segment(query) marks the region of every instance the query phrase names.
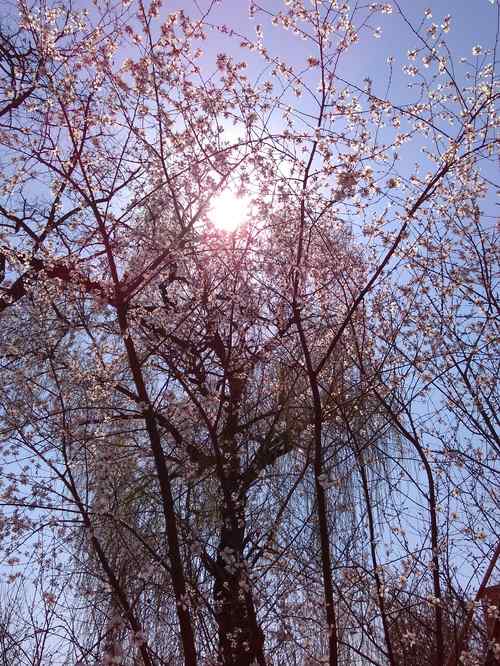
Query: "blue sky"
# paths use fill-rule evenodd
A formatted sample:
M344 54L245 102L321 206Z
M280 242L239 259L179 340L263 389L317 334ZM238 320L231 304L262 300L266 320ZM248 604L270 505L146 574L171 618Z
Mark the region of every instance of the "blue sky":
M447 40L455 57L472 57L471 50L475 44L492 44L497 30L497 3L489 0L402 0L399 6L411 22L417 27L427 9L432 6L432 18L426 20L426 24L434 23L441 25L445 16L451 15L450 31L447 35ZM384 75L385 64L388 54L393 54L400 65L406 58L407 50L417 45L418 41L409 28L403 26L395 4L391 3L394 8L392 15L377 15L370 24L374 29L382 27L381 39L367 39L368 33L351 52L347 59L352 78L361 81L366 76L379 77ZM254 36L256 23L266 23L259 12L252 21L249 17L249 0L221 0L214 7L211 14L214 22L223 23L250 37ZM266 44L276 53L284 57L293 59L297 52L297 40L285 39L282 29L265 27L264 36ZM287 10L285 4L279 0L262 0L259 4L268 11ZM170 12L176 8L182 8L194 15L193 3L188 0L176 3L169 2L163 9ZM225 46L221 39L219 43L211 39L205 45L207 54L217 52L217 48ZM200 0L198 6L203 10L210 4L210 0ZM351 7L360 6L370 4L350 2Z

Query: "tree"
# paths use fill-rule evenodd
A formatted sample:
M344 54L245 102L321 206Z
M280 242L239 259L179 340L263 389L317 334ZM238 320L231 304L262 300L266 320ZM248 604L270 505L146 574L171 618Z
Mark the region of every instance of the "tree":
M397 3L351 8L336 2L250 4L257 36L247 38L219 22L216 3L173 11L153 3L95 4L90 11L21 2L2 25L1 126L3 197L1 204L2 450L6 483L2 489L2 544L12 579L30 590L30 580L44 572L42 597L34 595L33 627L44 604L54 619L44 629L49 646L57 637L61 662L168 664L399 664L407 657L404 631L409 618L426 628L421 648L435 666L479 659L485 628L474 620L474 590L494 576L496 539L494 476L498 454L495 229L488 217L497 100L493 52L475 47L473 63L456 64L445 40L451 21L412 23ZM371 25L384 18L407 30L417 44L402 72L417 82L403 104L381 83L400 84L390 58L387 72L359 82L346 75L358 43L380 35ZM233 206L246 206L248 218L233 230L222 229L217 202L229 192ZM288 49L264 36L278 29ZM449 605L459 608L453 641ZM22 665L26 650L20 640L15 659ZM211 40L227 49L211 58Z

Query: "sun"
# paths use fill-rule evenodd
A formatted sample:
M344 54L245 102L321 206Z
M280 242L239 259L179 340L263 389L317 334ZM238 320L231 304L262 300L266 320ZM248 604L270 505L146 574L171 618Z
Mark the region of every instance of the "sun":
M209 218L213 225L219 229L229 232L232 232L244 224L248 217L249 203L245 197L238 197L233 191L226 190L212 200L209 212Z

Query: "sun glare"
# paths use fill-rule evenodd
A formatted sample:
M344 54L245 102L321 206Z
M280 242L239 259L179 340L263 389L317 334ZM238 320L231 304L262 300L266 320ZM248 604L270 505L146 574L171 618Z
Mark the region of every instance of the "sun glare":
M213 200L209 213L209 217L212 223L218 228L230 232L234 231L245 222L248 214L248 200L244 198L239 198L232 192L227 190Z

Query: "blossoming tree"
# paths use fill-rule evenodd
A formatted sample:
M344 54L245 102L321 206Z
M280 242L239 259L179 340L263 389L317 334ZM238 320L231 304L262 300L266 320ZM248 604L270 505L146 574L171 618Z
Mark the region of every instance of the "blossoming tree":
M497 655L498 645L489 643L479 598L494 578L499 555L494 486L498 451L498 372L497 230L490 216L496 126L495 50L475 45L471 58L455 62L448 40L451 16L434 23L430 8L414 23L396 2L350 7L334 0L250 3L250 19L229 26L225 3L186 3L182 9L151 3L94 2L88 9L20 0L2 22L0 88L1 200L0 204L1 430L2 469L0 539L9 609L0 623L0 647L18 663L139 664L147 665L409 664L416 648L432 665L478 664ZM353 55L378 43L384 20L407 32L410 46L400 73L387 44L386 66L360 81L349 75Z

